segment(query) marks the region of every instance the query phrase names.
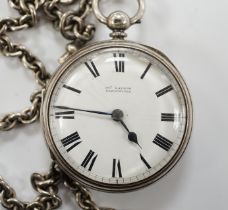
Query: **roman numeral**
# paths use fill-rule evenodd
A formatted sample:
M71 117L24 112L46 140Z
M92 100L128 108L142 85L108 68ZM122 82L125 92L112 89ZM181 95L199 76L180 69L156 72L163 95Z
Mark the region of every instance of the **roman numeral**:
M174 122L175 120L175 114L169 113L162 113L161 116L161 121Z
M125 55L124 53L118 53L120 54L114 53L113 55L115 59L115 66L116 72L122 72L122 74L125 70L125 63L124 59Z
M55 118L58 119L74 119L75 118L74 113L75 115L75 111L67 111L63 112L56 112L55 114Z
M120 160L117 161L116 159L113 159L113 165L112 172L112 176L114 179L117 175L117 171L118 173L118 177L122 178L122 174Z
M141 159L148 169L151 169L151 167L144 157L143 157L141 153L140 156Z
M173 144L173 142L172 142L159 134L158 133L153 142L153 143L157 145L166 151L169 151L171 148Z
M88 62L85 62L86 67L88 68L91 73L95 78L99 76L100 76L100 75L93 61L90 61L90 65Z
M81 90L76 89L72 87L65 85L63 85L63 88L70 90L79 94L81 93Z
M91 171L98 156L99 155L95 155L95 152L91 150L89 152L83 161L81 165L81 166L85 168L89 165L89 166L88 170Z
M156 93L157 97L160 97L165 94L173 90L173 87L170 85L157 92Z
M145 76L151 67L152 65L150 62L149 64L144 72L141 77L141 79L144 79Z
M69 152L74 148L79 145L82 141L80 141L80 137L78 133L79 132L76 132L72 134L61 140L62 143L64 147L68 147L68 148L67 151L68 152ZM72 143L72 146L69 145L71 145ZM71 146L69 147L67 146Z

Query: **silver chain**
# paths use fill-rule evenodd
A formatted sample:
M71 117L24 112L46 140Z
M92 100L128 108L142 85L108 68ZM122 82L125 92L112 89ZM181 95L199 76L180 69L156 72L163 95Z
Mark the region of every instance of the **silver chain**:
M30 52L23 46L12 42L7 33L17 31L35 26L38 21L37 14L37 10L42 10L45 15L50 19L55 27L60 30L63 36L71 41L67 46L67 51L64 55L61 60L65 60L68 56L84 45L88 41L92 39L96 28L90 24L86 24L85 19L88 15L91 9L91 4L90 0L45 0L8 0L11 6L18 11L21 16L18 18L8 18L0 19L0 51L4 56L11 57L18 57L25 67L34 73L37 83L41 86L41 90L33 94L31 98L32 106L20 113L10 113L1 118L0 119L0 131L7 131L19 125L24 124L32 123L38 119L40 110L42 88L45 89L47 81L49 80L50 76L47 72L45 67L39 59ZM77 2L79 3L79 9L76 11L63 11L62 6L71 4Z
M32 174L31 178L31 182L33 187L39 194L34 200L34 201L30 203L21 201L17 199L15 191L6 183L2 177L0 177L0 201L3 207L10 210L50 210L59 208L61 206L62 202L61 198L58 195L58 186L62 181L66 187L72 192L80 208L84 210L115 210L108 208L101 208L96 205L92 200L89 191L79 183L70 179L65 175L63 173L59 168L57 164L52 163L50 170L48 174L43 175L36 173Z
M91 0L8 0L11 7L18 11L21 17L16 18L8 18L0 19L0 51L4 56L11 57L17 57L27 69L31 70L34 73L36 82L40 85L41 89L32 94L30 99L32 106L18 113L10 113L0 118L0 131L7 131L12 129L19 125L34 123L39 118L42 99L42 91L45 89L50 76L42 62L22 45L11 42L8 33L30 28L36 25L38 21L38 11L42 12L53 24L56 29L60 31L64 38L70 40L70 43L67 45L66 50L67 51L61 59L62 62L71 54L75 52L87 42L92 39L95 31L95 25L87 24L85 20L91 10ZM62 182L73 194L80 208L87 210L114 210L109 208L99 208L92 200L89 191L79 183L70 179L70 178L63 174L56 163L53 163L48 174L42 175L35 172L31 177L31 182L33 187L39 194L37 198L31 203L21 201L17 199L15 191L10 187L4 179L0 176L0 202L5 209L12 210L49 210L56 209L61 206L62 202L61 198L58 195L58 185ZM63 11L63 5L70 5L78 2L78 11Z
M53 163L52 165L49 173L45 175L34 173L31 178L32 185L35 190L39 193L38 197L32 202L30 203L21 201L16 198L16 194L14 190L0 177L0 201L3 207L7 209L14 210L48 210L55 209L61 206L62 200L61 202L60 196L59 198L57 194L58 192L58 185L61 181L61 172L55 164Z
M8 57L17 57L23 64L26 68L31 70L34 74L36 80L41 87L45 88L47 81L50 77L41 61L33 55L23 46L19 44L13 43L10 39L8 35L9 32L13 32L32 27L37 23L37 10L43 5L43 1L36 0L27 2L23 0L24 1L9 0L10 5L14 8L18 10L21 16L17 18L8 18L0 19L0 52L4 55ZM31 100L32 106L25 110L20 113L10 113L6 115L0 119L0 131L4 131L9 130L21 124L26 124L31 123L37 120L39 116L41 100L41 90L31 95Z

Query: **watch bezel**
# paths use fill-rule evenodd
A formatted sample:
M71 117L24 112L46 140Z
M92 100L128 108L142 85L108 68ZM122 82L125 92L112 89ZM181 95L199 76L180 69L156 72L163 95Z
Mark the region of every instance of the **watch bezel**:
M92 44L84 48L73 55L65 62L59 67L49 82L42 106L41 116L41 120L44 136L53 158L58 164L65 174L66 174L73 179L82 183L82 184L97 190L108 192L126 192L138 189L146 186L153 183L161 178L165 175L174 167L181 157L186 149L190 138L193 125L193 110L191 97L189 91L185 82L183 78L177 69L167 57L162 53L158 50L141 44L129 41L121 40L112 40L108 41L105 41ZM140 181L128 184L112 184L104 183L97 181L91 179L83 175L75 170L62 156L56 146L53 139L51 134L48 116L49 110L49 106L51 98L52 93L59 79L70 66L77 60L91 53L100 50L107 49L110 48L126 48L130 49L137 50L155 58L165 65L171 74L173 75L181 89L184 98L186 110L186 126L184 134L180 145L174 156L171 159L164 167L157 172L151 176L147 178Z

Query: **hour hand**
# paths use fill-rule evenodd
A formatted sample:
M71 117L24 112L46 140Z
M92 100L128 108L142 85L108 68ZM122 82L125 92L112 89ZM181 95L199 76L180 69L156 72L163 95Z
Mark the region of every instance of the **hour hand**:
M57 109L69 110L83 112L92 113L102 115L107 115L111 116L113 114L111 113L99 111L91 110L80 109L74 108L63 106L52 106Z
M135 132L131 132L126 125L123 120L120 120L120 122L123 126L128 132L128 137L129 141L130 141L136 144L142 149L141 145L139 144L137 134Z
M137 134L133 132L129 132L128 137L129 141L130 141L136 144L142 149L142 148L138 141Z
M142 149L142 148L139 143L138 141L137 134L135 132L131 132L127 126L124 122L122 118L124 117L124 114L121 110L117 109L112 112L112 117L114 121L120 122L123 127L125 128L128 133L128 140L136 144Z

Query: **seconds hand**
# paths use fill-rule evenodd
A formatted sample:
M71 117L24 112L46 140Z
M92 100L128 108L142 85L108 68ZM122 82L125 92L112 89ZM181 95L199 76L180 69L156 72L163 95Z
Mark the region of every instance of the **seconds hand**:
M73 108L62 106L53 106L54 108L67 110L71 110L83 112L92 113L103 115L107 115L111 116L113 114L111 113L103 112L99 111L89 110L79 109Z

